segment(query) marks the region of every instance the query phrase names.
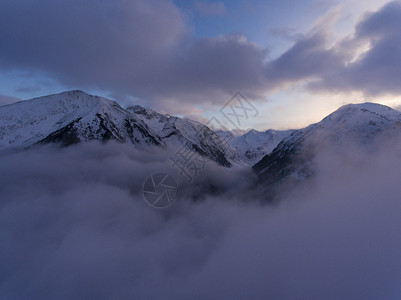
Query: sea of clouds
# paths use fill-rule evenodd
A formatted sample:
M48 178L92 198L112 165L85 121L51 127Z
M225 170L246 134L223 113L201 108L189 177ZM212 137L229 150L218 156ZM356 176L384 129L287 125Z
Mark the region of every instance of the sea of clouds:
M160 151L141 152L128 145L89 143L66 148L44 147L0 156L0 299L399 299L401 292L401 148L396 142L373 154L348 153L345 157L326 152L316 157L317 171L315 178L296 186L285 186L286 194L273 204L264 203L262 194L253 192L256 177L250 169L227 170L208 163L206 170L189 183L168 163L169 155ZM171 208L154 209L143 200L142 183L151 174L159 171L171 173L179 184L179 197Z

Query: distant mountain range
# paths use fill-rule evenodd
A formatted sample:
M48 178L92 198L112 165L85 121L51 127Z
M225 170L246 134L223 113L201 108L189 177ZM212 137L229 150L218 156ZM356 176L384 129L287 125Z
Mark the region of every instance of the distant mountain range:
M283 139L291 135L296 130L292 130L280 131L271 129L264 131L259 131L252 129L246 133L238 136L236 136L232 133L228 131L217 131L217 134L221 136L224 139L229 141L229 145L234 149L238 156L239 160L248 165L251 166L258 162L262 158L266 155L270 153Z
M270 185L287 178L302 179L313 173L312 159L318 150L315 146L323 142L344 152L351 141L366 148L373 147L376 139L394 136L401 131L401 112L382 105L370 103L345 105L319 122L298 130L277 131L271 129L263 132L252 130L240 136L235 136L230 132L215 132L201 123L188 119L163 114L137 105L124 109L114 101L88 94L82 91L70 91L24 101L8 105L0 106L0 153L27 148L33 145L55 143L67 146L78 143L95 140L103 142L113 140L123 143L130 143L141 149L152 147L181 147L199 154L227 168L234 165L251 166L265 185Z

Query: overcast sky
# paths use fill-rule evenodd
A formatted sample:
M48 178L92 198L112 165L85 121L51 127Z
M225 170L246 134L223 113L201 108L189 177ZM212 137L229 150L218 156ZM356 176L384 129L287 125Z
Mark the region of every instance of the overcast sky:
M215 115L236 91L240 91L258 108L259 114L242 126L260 129L301 127L320 119L343 104L369 101L382 103L395 107L401 105L401 2L342 0L336 1L294 0L272 1L207 1L117 0L109 1L87 0L1 0L0 5L0 104L8 104L17 98L26 99L72 89L79 89L117 100L123 107L135 103L161 111L206 120Z

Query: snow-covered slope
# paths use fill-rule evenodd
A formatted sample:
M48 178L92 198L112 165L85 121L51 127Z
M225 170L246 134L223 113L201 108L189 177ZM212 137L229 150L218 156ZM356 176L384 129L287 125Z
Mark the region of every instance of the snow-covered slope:
M229 166L233 163L239 163L235 151L231 148L229 144L225 143L223 139L212 130L200 123L186 118L180 118L168 115L164 115L156 112L150 109L146 109L137 105L136 106L128 107L127 110L142 120L150 128L152 128L166 145L185 145L186 147L206 156L211 157L221 165L225 166Z
M366 151L374 151L379 144L387 139L398 135L401 130L401 112L394 110L389 107L372 103L365 103L363 104L350 104L342 107L319 122L302 129L294 131L290 136L286 138L269 154L262 159L253 167L264 184L269 185L281 181L285 178L291 178L297 180L301 180L308 177L314 173L313 164L313 159L320 149L325 147L329 147L337 152L345 152L350 151L356 146Z
M300 131L304 134L304 138L313 136L317 138L319 136L327 138L332 141L341 146L342 142L348 142L351 138L355 143L362 144L373 145L372 142L381 135L389 134L394 130L398 129L401 121L401 113L387 106L374 103L364 103L360 104L349 104L343 106L325 118L320 123L310 125L310 126Z
M290 135L294 130L279 131L271 129L263 132L254 130L250 130L250 131L240 136L230 138L230 144L236 151L241 161L251 166L258 162L262 158L273 150L282 140Z
M122 109L116 102L100 97L89 95L81 91L70 91L64 93L46 96L0 107L0 149L24 147L39 143L59 142L66 145L92 140L104 140L114 139L121 142L130 142L141 146L162 144L159 138L138 118Z
M0 151L28 147L35 144L44 143L58 143L66 145L93 140L105 141L114 140L121 142L129 142L140 148L154 146L173 146L178 147L183 146L209 158L219 164L227 167L236 162L235 154L229 145L225 144L217 134L204 125L194 121L160 114L154 111L137 106L124 109L115 102L104 98L87 94L81 91L70 91L64 93L46 96L0 107Z

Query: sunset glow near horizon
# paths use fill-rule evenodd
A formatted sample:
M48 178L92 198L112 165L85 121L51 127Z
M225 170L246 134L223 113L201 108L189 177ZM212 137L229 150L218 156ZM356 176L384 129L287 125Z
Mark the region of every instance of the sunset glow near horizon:
M2 39L0 50L0 105L73 89L78 89L118 101L124 107L137 104L162 112L191 118L205 123L219 111L237 90L245 95L258 110L258 115L243 124L242 131L253 127L258 130L300 128L319 120L342 105L350 103L375 102L397 108L401 106L401 1L323 1L319 0L285 1L161 1L125 1L119 0L106 2L69 0L55 2L47 0L31 0L17 1L5 0L0 3L0 32Z

